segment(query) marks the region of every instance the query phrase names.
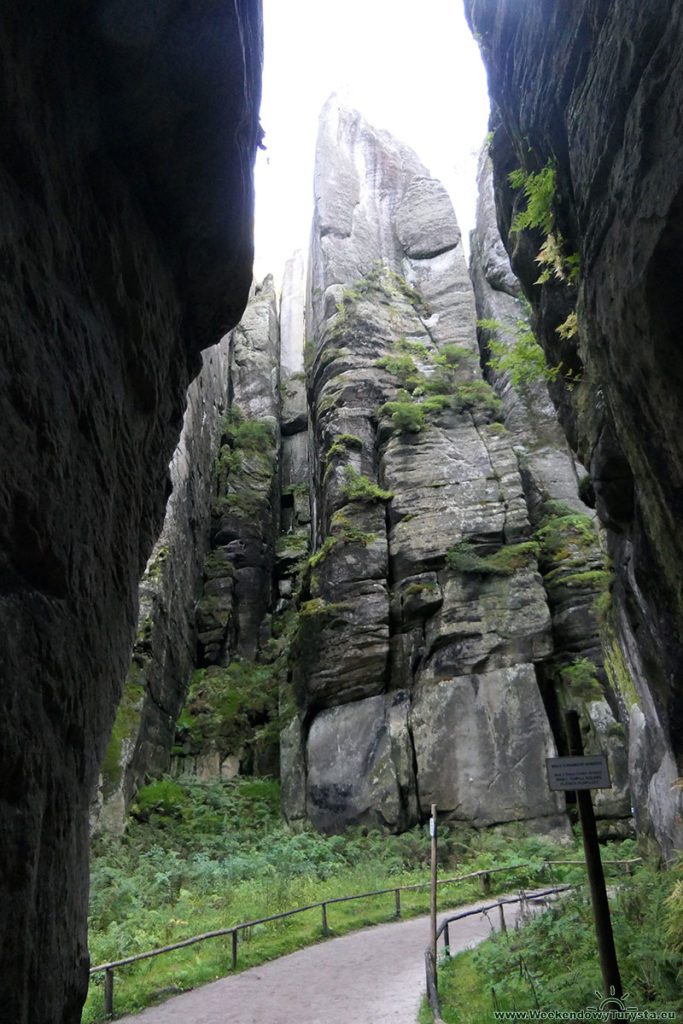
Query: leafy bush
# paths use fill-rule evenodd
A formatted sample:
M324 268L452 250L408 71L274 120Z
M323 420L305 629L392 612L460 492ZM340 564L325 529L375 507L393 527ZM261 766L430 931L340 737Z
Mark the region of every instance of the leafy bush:
M419 373L412 357L408 354L394 354L383 357L375 362L375 366L385 369L390 373L399 378L407 389L410 390L418 385L420 378Z
M571 664L562 666L559 670L560 677L572 696L585 700L602 700L603 692L597 677L598 668L591 660L584 658L576 658Z
M425 407L409 399L386 402L380 409L380 415L390 417L393 424L400 433L419 433L424 427L425 419Z
M494 1010L525 1012L563 1011L580 1013L596 1003L596 993L602 988L590 902L584 890L571 894L519 931L498 934L469 953L462 954L440 967L439 990L444 1021L468 1024L491 1018ZM680 984L681 970L675 937L663 931L661 923L667 920L676 875L644 866L638 869L633 879L621 878L612 905L612 921L620 971L629 1006L636 1005L639 1011L679 1012L683 1007ZM619 856L628 856L628 844L624 844Z
M521 319L517 320L514 330L514 340L508 343L497 338L495 333L504 327L499 321L488 319L478 320L478 327L491 332L488 344L490 355L487 365L498 372L507 373L513 386L523 390L533 384L538 382L555 380L560 370L560 365L552 367L547 364L545 354L535 337L527 322Z
M467 410L479 410L484 411L494 416L499 416L502 411L502 403L489 383L482 379L475 379L458 384L454 401L456 409Z
M513 545L505 545L496 552L483 557L478 554L470 541L466 539L451 546L446 553L446 566L464 574L497 575L509 576L513 574L516 570L530 563L538 556L539 548L535 542L524 542Z
M374 483L366 476L358 473L353 466L347 465L344 470L345 483L342 489L342 497L347 501L360 501L364 502L375 501L390 501L393 497L393 492L381 489L378 485Z

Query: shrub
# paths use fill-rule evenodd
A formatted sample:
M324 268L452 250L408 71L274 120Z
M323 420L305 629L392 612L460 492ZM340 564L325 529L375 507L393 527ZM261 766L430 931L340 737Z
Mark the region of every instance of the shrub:
M425 410L423 406L413 401L404 399L385 403L379 410L381 416L390 416L392 423L400 433L418 433L424 428Z
M473 410L478 409L486 412L494 416L500 415L502 411L502 403L489 383L481 379L475 379L459 384L455 395L455 408L461 410Z
M372 482L367 476L359 474L351 465L347 465L344 470L345 483L342 489L342 497L348 501L390 501L393 497L393 492L381 489L378 485Z
M560 365L553 367L548 365L544 351L538 343L528 323L521 319L517 320L514 330L514 340L508 343L495 337L495 332L501 329L503 325L499 321L488 319L478 320L478 326L492 333L488 343L490 355L487 365L498 372L507 373L513 386L522 389L538 382L555 380L560 370Z
M569 665L565 665L559 669L559 674L562 681L566 686L572 696L588 701L602 699L603 692L597 677L598 668L591 660L584 658L577 658Z
M450 568L465 574L496 575L508 576L513 574L516 570L528 564L537 557L539 550L538 544L531 542L524 542L517 544L504 546L498 551L486 556L480 556L476 551L471 541L466 539L451 546L446 553L446 565Z

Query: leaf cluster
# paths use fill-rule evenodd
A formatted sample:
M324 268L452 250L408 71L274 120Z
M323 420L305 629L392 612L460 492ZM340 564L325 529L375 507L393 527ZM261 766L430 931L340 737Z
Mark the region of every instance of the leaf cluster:
M446 567L465 574L510 576L518 569L530 564L538 557L539 545L531 541L504 546L494 553L484 556L479 555L471 541L465 539L449 547L446 556Z
M348 502L358 501L362 502L387 501L393 499L393 492L381 488L366 476L361 474L351 465L347 465L344 469L345 482L341 491L341 496Z

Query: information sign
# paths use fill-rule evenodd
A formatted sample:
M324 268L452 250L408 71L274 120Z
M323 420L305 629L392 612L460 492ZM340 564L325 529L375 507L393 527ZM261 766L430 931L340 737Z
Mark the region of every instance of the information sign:
M592 756L574 756L550 758L546 759L550 789L558 791L572 791L608 788L612 786L607 765L606 759L602 754Z

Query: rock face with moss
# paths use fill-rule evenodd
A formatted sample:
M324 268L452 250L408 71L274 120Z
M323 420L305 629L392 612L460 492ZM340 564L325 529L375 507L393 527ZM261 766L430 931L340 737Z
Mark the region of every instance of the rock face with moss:
M149 777L167 769L175 732L175 724L187 695L187 685L196 660L195 607L202 593L203 565L209 539L208 525L215 492L215 461L221 433L221 425L229 404L230 336L202 354L202 371L188 390L187 405L180 440L169 468L172 489L166 509L164 524L140 582L138 628L132 661L102 769L94 826L113 832L122 832L128 808L140 785Z
M446 192L404 147L331 100L321 115L308 313L307 368L313 454L314 553L303 571L292 657L292 681L297 713L286 730L283 746L283 793L286 813L332 831L354 821L398 829L424 817L433 801L446 819L480 825L522 820L539 829L564 828L564 800L546 788L544 759L556 750L553 733L539 685L543 666L554 656L553 621L540 569L541 545L535 537L513 439L501 424L503 405L480 373L473 292L462 253L459 231ZM575 477L572 498L579 504Z
M568 754L563 715L568 708L578 709L584 730L584 748L589 752L607 752L613 788L596 792L594 802L603 835L621 835L629 827L630 801L627 759L619 694L607 675L600 633L615 577L601 545L590 477L567 443L548 392L548 383L563 373L563 368L550 368L530 329L528 308L497 231L490 158L483 152L479 164L477 222L472 238L471 270L477 307L480 345L488 376L504 404L505 422L520 471L529 515L538 545L539 563L552 620L553 654L537 666L538 679L561 751Z
M683 74L678 56L683 38L683 14L676 6L592 1L582 5L526 5L522 10L505 0L467 0L466 7L488 68L497 219L515 271L530 302L534 325L551 365L561 362L573 372L573 387L561 375L551 389L567 437L591 475L598 515L605 526L616 579L602 625L605 663L629 732L633 797L642 834L651 834L667 855L683 844L679 787L683 709L681 546L680 522L683 463L679 424L682 364L679 355L678 285L681 247L681 137L674 124L683 99Z

